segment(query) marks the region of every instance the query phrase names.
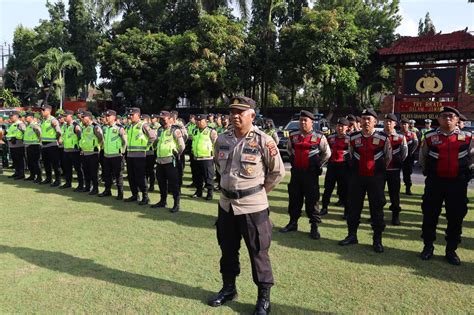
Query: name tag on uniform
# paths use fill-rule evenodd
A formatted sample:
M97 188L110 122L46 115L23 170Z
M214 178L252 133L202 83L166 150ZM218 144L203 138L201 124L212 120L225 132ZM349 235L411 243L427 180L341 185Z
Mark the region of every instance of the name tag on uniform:
M380 141L380 139L378 138L373 138L373 144L375 145L379 145Z
M244 148L243 151L244 155L245 154L257 155L259 152L259 150L255 148Z
M225 150L226 151L230 149L230 146L226 146L223 145L219 146L219 150Z
M464 134L458 134L458 138L457 136L458 141L465 141L466 138Z

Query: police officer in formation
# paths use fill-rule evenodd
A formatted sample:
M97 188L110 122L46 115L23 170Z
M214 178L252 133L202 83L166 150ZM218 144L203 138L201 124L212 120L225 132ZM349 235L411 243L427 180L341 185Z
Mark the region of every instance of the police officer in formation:
M272 137L277 145L279 144L279 139L277 131L274 124L273 119L267 118L264 121L264 132L268 135Z
M87 111L82 114L84 126L79 143L84 159L84 163L83 167L84 173L85 185L84 192L88 192L91 195L98 195L98 181L99 159L99 155L103 142L103 135L102 128L97 124L93 122L91 113Z
M42 117L43 119L41 124L42 146L41 153L42 161L44 166L46 177L40 184L49 184L53 187L57 187L61 185L60 155L58 139L61 139L61 127L58 120L53 116L51 115L52 107L49 105L44 105L41 110ZM54 183L52 180L52 174L53 170L55 178Z
M177 111L171 111L170 114L170 123L173 127L174 128L180 129L184 142L186 143L188 136L187 128L185 126L182 122L181 119L178 119L178 115L179 115ZM176 160L178 170L179 184L179 188L180 190L183 182L184 171L185 165L185 160L184 151L181 151L177 156L177 162Z
M142 199L139 203L139 205L147 205L149 202L146 179L146 153L149 147L156 139L156 133L150 128L148 124L140 120L141 114L140 108L134 107L129 110L129 115L131 123L127 132L128 145L127 150L127 166L128 180L132 194L132 196L124 200L127 202L131 202L138 201L138 192L142 192Z
M384 126L384 131L390 142L392 149L392 157L386 169L386 182L390 199L390 209L392 213L392 219L391 221L393 225L400 225L399 214L401 210L400 203L400 189L401 185L400 176L400 172L402 165L408 154L408 146L405 137L402 133L398 133L395 129L398 119L393 113L385 115Z
M270 289L274 283L273 275L268 252L271 241L272 225L269 218L269 205L267 195L282 179L285 173L284 165L274 140L252 124L256 114L254 110L256 104L252 99L245 97L234 97L230 102L231 117L233 128L220 135L215 143L214 160L221 175L221 193L218 209L218 216L216 224L218 243L221 249L220 270L222 277L223 286L216 296L209 300L209 305L216 307L237 297L236 278L240 273L239 254L241 238L244 238L248 250L251 263L253 281L258 286L258 297L254 314L268 314L270 310Z
M301 215L301 210L304 203L305 209L311 226L310 237L314 239L320 239L320 234L318 228L318 224L321 220L318 203L320 195L319 192L319 177L322 173L322 168L331 156L331 151L325 136L320 132L313 130L314 115L309 111L301 110L299 120L300 126L298 131L291 132L288 143L288 152L290 152L291 167L291 179L288 185L289 201L288 210L290 217L290 221L280 232L285 233L298 230L298 220Z
M26 129L25 124L19 119L19 115L17 112L13 112L10 115L10 119L11 123L7 130L6 138L8 142L9 147L14 169L14 173L9 177L17 180L25 178L25 166L24 162L25 154L25 150L23 140L24 133Z
M336 132L328 136L327 138L331 151L331 155L327 165L327 167L324 184L324 191L322 199L322 204L321 215L326 215L328 212L328 207L330 202L330 198L337 182L338 192L341 202L344 208L344 219L347 219L347 193L349 177L349 164L350 160L349 143L350 138L347 133L350 123L347 118L338 118L337 123Z
M438 116L439 128L426 132L419 153L419 162L426 177L422 205L423 218L422 229L422 238L424 242L424 247L421 253L421 259L426 260L430 259L434 253L434 242L436 238L436 230L443 203L445 204L447 223L445 257L450 264L458 265L462 262L456 252L461 239L463 220L467 212L467 184L472 174L474 158L474 149L471 133L460 130L457 126L460 115L457 109L445 106Z
M34 183L38 183L42 181L42 177L40 165L41 145L40 146L41 136L41 129L40 125L36 122L34 117L34 113L30 112L26 114L26 120L27 124L23 139L27 161L28 169L30 173L30 176L24 180L33 181Z
M214 180L214 169L213 160L214 144L217 138L217 131L207 126L206 114L198 114L196 118L197 127L194 131L192 145L193 157L195 161L195 173L194 182L196 189L196 191L192 197L195 198L199 198L203 196L203 185L207 191L206 200L213 200Z
M402 118L400 121L400 131L405 137L407 143L408 149L407 157L405 159L402 163L402 167L403 179L405 187L405 193L408 195L412 195L411 189L412 183L411 179L411 175L413 172L413 167L415 160L415 152L417 149L419 143L417 133L413 131L411 131L409 126L410 122L407 118Z
M380 253L384 251L382 240L382 233L385 227L383 209L386 202L384 191L385 177L385 172L386 168L390 163L392 155L392 149L388 137L385 133L376 131L375 126L377 122L377 115L375 111L371 109L366 109L362 112L361 123L361 130L350 134L350 144L349 148L352 158L348 205L349 209L347 222L348 228L348 235L345 239L340 241L339 245L344 246L358 243L357 232L360 223L360 219L366 193L368 195L372 229L374 230L373 239L373 248L375 252Z
M124 165L123 156L126 150L127 144L127 135L123 126L117 122L117 116L115 110L108 110L105 112L106 124L104 128L104 142L103 146L104 156L104 164L103 175L105 190L97 196L102 197L112 196L111 189L113 180L115 180L117 188L117 193L116 200L123 200L123 169Z
M157 178L160 191L160 201L154 205L152 205L152 208L163 208L167 206L167 197L169 191L172 194L174 202L170 212L174 213L180 211L180 189L179 166L180 157L185 148L185 141L181 129L175 125L172 125L171 113L167 111L161 111L159 115L161 127L158 129L156 151L157 160L156 171L156 178Z
M64 132L62 136L62 141L64 149L64 163L65 179L66 183L60 187L64 189L72 187L73 167L76 174L78 182L78 186L73 190L76 192L84 192L84 177L83 170L81 166L81 149L79 143L82 133L82 129L78 122L74 121L73 116L73 111L67 110L65 112L65 125Z

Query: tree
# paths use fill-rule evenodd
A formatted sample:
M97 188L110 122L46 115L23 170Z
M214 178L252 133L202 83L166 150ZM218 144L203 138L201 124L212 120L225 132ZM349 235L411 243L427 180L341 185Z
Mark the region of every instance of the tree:
M63 1L59 0L53 4L47 0L46 4L49 14L49 20L40 20L40 25L34 28L38 38L35 49L38 54L46 52L49 48L53 48L67 50L69 38L67 27L68 22L66 16L65 5Z
M94 84L97 78L96 67L98 62L96 57L100 39L99 26L94 18L94 14L91 7L87 5L84 0L69 0L68 17L67 31L69 35L68 50L72 52L83 69L82 73L78 76L76 70L70 70L66 71L66 76L67 80L66 91L68 95L76 95L80 87L82 87L83 92L87 92L87 88L89 84Z
M436 33L436 29L433 22L430 17L429 12L427 12L425 16L424 23L420 17L418 29L418 36L431 35L437 34Z
M43 85L45 80L51 82L52 84L47 93L45 98L44 103L48 104L48 98L51 92L51 86L55 90L60 101L60 107L62 110L62 97L65 85L64 78L64 73L66 69L73 69L80 73L82 69L81 64L76 59L74 55L70 52L63 52L56 48L50 48L46 53L36 56L33 60L33 65L38 68L37 79L38 84Z

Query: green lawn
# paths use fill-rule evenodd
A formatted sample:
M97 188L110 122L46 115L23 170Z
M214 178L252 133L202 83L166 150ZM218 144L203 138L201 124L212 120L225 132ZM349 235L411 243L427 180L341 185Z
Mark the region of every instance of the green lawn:
M5 313L72 313L165 313L188 314L217 313L251 313L256 297L256 288L252 281L248 255L242 242L241 260L242 274L238 279L239 300L215 309L206 306L206 300L221 286L218 262L220 252L216 242L214 224L217 211L217 201L191 200L192 191L183 188L182 211L176 214L117 201L111 197L105 199L9 179L0 174L0 193L2 204L0 215L0 312ZM285 314L326 312L336 313L471 313L474 309L474 213L470 212L465 220L463 242L458 252L464 263L457 268L444 262L444 231L446 220L441 216L435 257L427 263L416 257L423 246L420 238L421 214L420 208L422 187L415 187L413 196L402 195L402 227L388 225L384 235L385 254L375 254L371 247L371 230L366 219L369 212L365 210L359 233L359 245L341 248L336 242L346 236L346 225L341 218L342 208L332 207L320 228L322 239L317 241L308 238L309 226L307 218L300 219L300 232L281 235L277 230L288 222L286 181L271 194L271 217L275 225L272 246L270 251L276 282L272 292L273 313ZM153 203L158 201L159 194L155 192L150 195Z

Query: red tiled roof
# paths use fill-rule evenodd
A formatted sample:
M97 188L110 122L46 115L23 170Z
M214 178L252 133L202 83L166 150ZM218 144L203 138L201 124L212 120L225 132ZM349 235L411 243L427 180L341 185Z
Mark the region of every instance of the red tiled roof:
M418 54L434 52L444 52L464 50L474 50L474 36L464 30L445 34L427 35L419 37L402 37L394 43L391 47L379 49L378 52L381 56L397 55L414 54Z

